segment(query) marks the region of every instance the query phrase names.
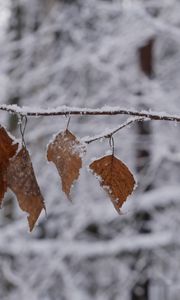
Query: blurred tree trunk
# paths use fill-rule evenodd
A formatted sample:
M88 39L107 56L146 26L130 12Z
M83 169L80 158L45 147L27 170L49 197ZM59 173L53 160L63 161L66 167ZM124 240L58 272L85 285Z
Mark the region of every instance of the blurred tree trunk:
M11 4L11 14L9 28L9 34L10 38L12 35L12 40L13 42L17 42L21 40L22 38L24 24L23 23L24 13L22 4L18 1L12 1ZM18 47L12 51L10 59L12 63L8 73L9 77L13 84L17 79L16 68L16 62L19 61L22 54L21 50ZM8 100L9 104L16 104L18 105L20 101L20 97L18 88L17 87L15 91L13 88L13 93ZM8 127L11 132L15 130L17 126L17 116L12 114L9 117Z
M8 75L10 79L10 86L13 87L8 100L8 104L13 104L20 105L21 99L21 92L19 86L21 81L22 73L20 68L21 64L21 58L23 54L23 50L20 44L21 41L24 36L26 27L26 13L24 5L22 1L16 0L11 0L11 16L9 20L8 34L10 38L10 41L14 43L15 45L14 49L10 52L10 56L9 58L11 62L10 66L8 70ZM4 204L4 209L3 211L5 220L8 222L13 220L14 218L13 214L14 210L14 202L12 196L8 196ZM8 118L8 122L7 126L9 131L12 133L16 131L18 126L18 120L16 114L9 114ZM46 0L41 3L44 11L44 15L48 13L55 1L56 0ZM34 23L31 29L32 33L38 30L42 20L36 16L34 18ZM42 19L42 12L41 17ZM34 5L34 3L31 4Z
M22 37L23 27L23 17L24 13L22 4L18 1L13 0L11 3L11 15L8 30L8 34L12 42L16 42L20 41ZM10 59L11 63L9 68L8 71L8 75L10 79L10 85L16 86L17 77L16 68L16 64L17 62L20 58L22 54L20 48L16 47L10 53ZM3 212L4 216L4 221L9 223L10 221L14 220L14 203L12 195L8 195L5 202L4 203L4 208ZM8 117L8 122L7 127L10 132L14 132L17 128L18 120L17 121L17 116L14 114L9 114ZM18 105L20 101L20 97L18 88L17 87L12 89L13 91L10 96L8 100L8 104L16 104Z
M34 17L34 23L31 29L27 28L26 20L26 16L27 12L26 13L25 7L22 1L18 0L11 0L11 16L9 20L8 33L9 38L11 42L13 42L15 46L11 52L9 59L11 62L10 66L8 70L8 76L10 80L10 86L12 86L12 91L9 96L8 104L12 104L21 105L21 91L19 86L21 82L21 79L23 75L21 69L21 59L23 55L23 49L20 43L25 35L26 29L33 32L37 31L42 21L42 14L46 15L51 8L55 1L56 0L51 0L41 1L42 9L40 16L38 14L38 9L34 9L36 15ZM5 219L8 222L14 219L13 215L14 209L14 204L13 197L8 196L4 204L4 211L3 209ZM8 129L11 133L15 132L18 128L18 120L16 114L9 114L8 119L8 123L7 125ZM33 2L32 5L36 5Z
M150 150L152 131L150 122L137 122L137 135L136 142L137 140L136 155L136 169L139 174L139 178L146 178L151 159L151 148ZM139 61L139 65L140 69L144 75L150 79L154 78L153 54L153 48L155 40L156 39L152 38L147 40L145 44L141 47L138 50ZM136 283L132 291L132 300L149 300L149 288L150 282L148 278L145 279ZM149 222L151 219L151 215L146 211L139 211L136 215L137 229L139 233L148 234L150 231L149 226ZM152 184L147 184L144 188L144 192L151 190L153 188ZM149 109L144 106L140 100L139 109ZM141 256L141 251L138 251L136 258L136 262ZM143 96L142 90L137 93L139 97Z

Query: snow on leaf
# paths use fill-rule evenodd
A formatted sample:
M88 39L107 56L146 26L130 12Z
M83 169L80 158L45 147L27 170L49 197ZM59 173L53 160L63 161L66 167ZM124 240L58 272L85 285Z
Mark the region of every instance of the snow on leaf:
M5 193L7 189L7 183L5 179L5 175L7 168L9 164L10 159L14 156L18 148L18 143L16 143L14 138L9 135L6 130L2 127L0 127L0 204L1 204Z
M116 210L120 213L120 209L123 204L127 198L132 192L135 186L135 181L133 176L126 165L121 161L113 155L109 155L101 158L91 163L89 167L93 173L94 174L98 176L98 180L100 176L100 184L108 194Z
M70 197L70 192L73 182L78 179L79 175L79 170L81 169L82 165L82 159L81 159L85 152L85 145L81 142L68 130L65 131L60 133L59 133L52 142L48 145L47 156L48 161L52 161L56 165L57 169L62 181L62 189L66 194L69 199Z
M28 219L30 231L32 231L33 228L43 208L45 209L44 201L37 183L33 168L29 154L26 148L24 146L10 161L9 165L7 169L7 176L6 174L7 185L16 195L19 205L21 209L29 214Z

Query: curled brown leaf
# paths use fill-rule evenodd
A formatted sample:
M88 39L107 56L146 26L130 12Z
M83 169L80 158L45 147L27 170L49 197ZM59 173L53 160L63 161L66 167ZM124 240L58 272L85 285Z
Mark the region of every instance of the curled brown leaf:
M109 155L101 158L91 163L90 168L95 175L97 175L101 185L108 193L113 204L115 208L118 212L119 213L121 207L127 198L132 192L134 188L135 184L135 182L134 178L132 174L126 165L120 160L113 155Z
M28 213L28 219L30 231L32 231L33 228L42 210L45 209L44 201L39 188L34 172L30 157L27 150L24 146L10 161L7 171L6 178L7 182L7 186L14 192L17 198L20 208L24 211Z
M5 175L6 173L7 168L9 164L10 159L15 155L18 148L18 144L7 132L3 127L0 127L0 205L1 205L4 195L7 189L7 184Z
M62 182L62 189L66 194L69 199L70 196L70 192L73 182L78 179L79 175L79 172L82 166L82 157L85 152L85 148L84 144L79 141L69 130L66 130L66 131L59 133L51 143L49 144L47 152L47 157L48 161L53 161L56 166Z

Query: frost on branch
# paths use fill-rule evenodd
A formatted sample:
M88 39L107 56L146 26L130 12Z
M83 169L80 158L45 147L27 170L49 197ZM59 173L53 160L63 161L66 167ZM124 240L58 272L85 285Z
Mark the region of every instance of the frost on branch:
M70 192L73 182L78 179L79 175L79 172L82 166L82 160L81 158L85 152L85 145L78 140L69 130L64 131L66 132L61 132L55 137L54 141L49 144L47 153L47 157L48 161L52 161L56 165L57 169L62 181L62 190L63 190L69 199L70 196Z
M7 186L16 194L19 205L21 209L29 214L28 219L30 231L32 231L33 228L43 208L45 209L44 201L37 183L33 168L29 154L26 148L23 147L16 156L12 158L9 165L7 169Z
M5 179L4 174L5 174L9 164L10 158L12 158L15 154L18 148L18 143L15 142L15 139L11 138L7 132L3 127L0 127L0 204L1 204L5 193L7 189L7 183Z
M135 181L133 176L131 172L129 171L128 167L113 155L109 155L101 158L91 163L90 168L94 174L100 177L100 183L106 192L107 191L115 208L118 212L119 213L121 207L125 201L127 197L131 194L133 190L135 185Z

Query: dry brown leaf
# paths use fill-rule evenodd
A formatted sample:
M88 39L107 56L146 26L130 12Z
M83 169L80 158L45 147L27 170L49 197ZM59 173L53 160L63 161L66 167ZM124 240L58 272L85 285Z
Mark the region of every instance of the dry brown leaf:
M71 187L74 181L78 179L79 175L79 171L82 166L82 160L81 158L85 152L85 148L84 144L79 141L69 130L66 130L66 131L59 133L51 143L49 144L47 152L47 157L48 161L52 161L56 165L57 169L62 181L62 189L66 194L68 198L70 197L70 193Z
M0 205L1 205L4 195L7 189L7 185L5 177L6 172L9 162L10 158L12 158L15 154L18 148L18 143L15 142L15 139L11 138L8 134L6 130L2 127L0 127Z
M108 155L96 160L89 166L93 173L98 176L98 178L100 181L101 186L107 191L116 210L120 213L120 209L122 205L126 199L132 192L134 188L135 184L135 182L134 178L132 174L129 170L127 166L114 156L112 155Z
M4 173L3 170L0 170L0 206L1 206L4 196L5 193L7 189L7 186L6 181L4 177Z
M18 154L11 159L9 165L7 169L7 185L16 195L19 205L21 209L29 214L28 219L30 231L32 230L43 208L45 209L44 201L37 183L33 168L29 154L26 148L24 146L18 153Z

